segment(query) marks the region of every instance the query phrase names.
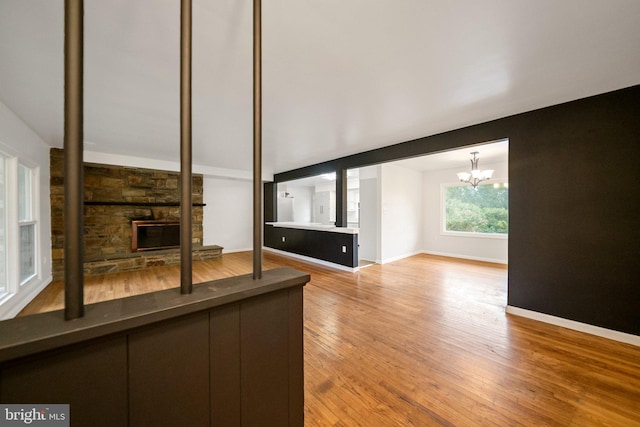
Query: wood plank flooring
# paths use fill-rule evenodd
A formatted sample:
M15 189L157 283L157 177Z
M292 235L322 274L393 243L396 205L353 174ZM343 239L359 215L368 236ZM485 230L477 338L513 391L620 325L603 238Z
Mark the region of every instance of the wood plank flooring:
M311 281L304 290L305 346L305 426L478 426L640 426L640 348L515 316L505 314L507 270L495 265L422 255L383 265L370 266L357 273L348 273L265 253L264 269L285 265L310 273ZM85 285L85 299L88 303L178 286L179 274L177 267L157 267L141 273L107 275L88 278ZM194 263L194 283L251 272L252 261L250 253L224 254L221 259ZM23 314L62 308L62 283L53 283L24 310Z

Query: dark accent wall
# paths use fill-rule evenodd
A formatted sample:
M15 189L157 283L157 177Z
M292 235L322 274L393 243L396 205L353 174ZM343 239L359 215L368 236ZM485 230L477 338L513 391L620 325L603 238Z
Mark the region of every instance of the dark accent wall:
M265 225L264 230L264 245L271 248L306 256L353 268L358 266L357 244L357 234L342 233L300 229L281 227L275 227L271 225ZM341 251L344 246L346 248L346 252Z
M640 148L640 85L557 105L370 151L274 175L275 183L294 179L443 151L505 138L509 139L510 218L508 304L514 306L640 336L640 264L637 260L640 249L640 186L638 181Z
M640 269L637 258L640 251L640 188L638 184L640 143L640 85L632 88L532 112L516 117L510 131L510 225L509 248L509 305L633 334L640 335Z

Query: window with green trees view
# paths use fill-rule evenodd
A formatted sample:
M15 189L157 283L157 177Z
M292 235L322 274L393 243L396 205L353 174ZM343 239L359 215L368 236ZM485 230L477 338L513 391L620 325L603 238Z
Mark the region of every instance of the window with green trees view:
M449 186L443 188L445 209L444 228L445 232L468 232L473 233L508 234L508 182L478 185L476 190L471 185L459 186Z

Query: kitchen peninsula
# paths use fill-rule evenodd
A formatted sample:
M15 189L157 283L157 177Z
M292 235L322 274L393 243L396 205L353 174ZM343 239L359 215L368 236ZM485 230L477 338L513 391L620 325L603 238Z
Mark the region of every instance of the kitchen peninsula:
M266 222L264 230L264 246L280 251L287 252L312 258L352 269L356 268L358 264L358 228L346 227L337 227L331 224L295 222Z

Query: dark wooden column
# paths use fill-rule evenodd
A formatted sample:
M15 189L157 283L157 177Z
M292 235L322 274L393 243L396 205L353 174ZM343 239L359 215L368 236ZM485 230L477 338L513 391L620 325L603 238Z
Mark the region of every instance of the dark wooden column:
M347 169L337 169L336 172L336 218L335 225L338 227L347 227Z
M181 0L181 17L180 100L180 192L180 228L181 294L188 294L192 292L192 167L192 140L191 97L192 19L192 0Z
M254 0L253 29L253 279L260 279L262 276L262 255L263 233L263 220L262 203L263 199L262 190L262 120L261 89L262 85L261 76L261 0Z
M64 215L64 234L65 318L69 320L84 316L83 289L83 228L83 103L83 0L65 0L64 68L65 72L64 93Z

